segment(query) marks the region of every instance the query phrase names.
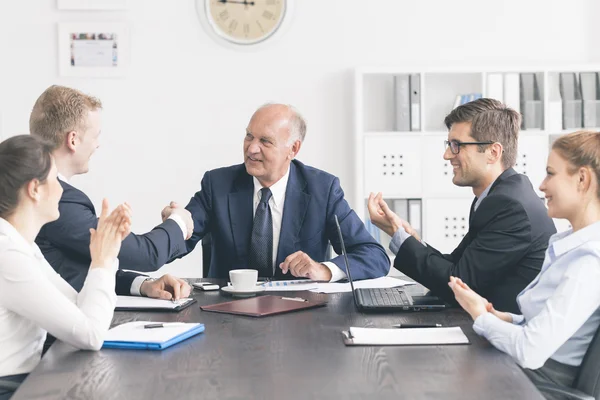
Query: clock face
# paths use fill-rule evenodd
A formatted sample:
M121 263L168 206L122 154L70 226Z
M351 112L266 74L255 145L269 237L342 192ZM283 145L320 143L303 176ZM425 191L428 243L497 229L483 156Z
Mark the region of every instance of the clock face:
M266 39L275 33L282 23L286 10L286 0L205 0L205 10L211 26L218 35L236 44L252 44L260 42Z

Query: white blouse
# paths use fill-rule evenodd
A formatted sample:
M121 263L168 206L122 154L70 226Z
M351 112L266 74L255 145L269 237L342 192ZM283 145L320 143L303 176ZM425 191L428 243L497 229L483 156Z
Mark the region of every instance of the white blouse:
M81 349L99 350L102 345L104 337L110 325L116 303L115 286L115 275L118 265L117 259L111 269L101 268L90 269L82 291L78 293L54 271L45 259L36 244L29 244L9 222L0 217L0 376L27 373L33 370L40 360L47 331L60 340Z
M577 366L581 364L590 343L600 324L600 222L596 222L576 232L569 231L553 235L550 239L544 262L540 273L518 296L516 300L523 315L512 315L513 323L504 322L490 313L484 313L475 320L474 329L477 333L486 337L494 346L510 355L524 368L535 369L542 367L549 357L565 365Z

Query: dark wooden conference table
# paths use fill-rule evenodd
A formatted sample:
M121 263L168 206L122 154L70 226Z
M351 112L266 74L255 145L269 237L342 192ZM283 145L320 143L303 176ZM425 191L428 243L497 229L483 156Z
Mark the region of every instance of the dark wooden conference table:
M497 350L473 331L471 318L461 309L433 312L367 314L356 310L351 293L321 294L306 292L285 292L284 296L300 296L315 300L328 299L327 307L261 318L256 318L200 311L199 306L232 300L219 291L205 292L194 290L192 294L199 302L177 313L115 312L113 325L136 320L200 322L207 326L204 333L162 351L119 350L79 351L63 343L55 343L15 394L13 400L42 399L333 399L544 399L511 358ZM340 331L351 326L383 328L402 323L440 323L446 326L460 326L470 340L471 345L345 347ZM409 291L416 295L423 292L423 287L411 286Z

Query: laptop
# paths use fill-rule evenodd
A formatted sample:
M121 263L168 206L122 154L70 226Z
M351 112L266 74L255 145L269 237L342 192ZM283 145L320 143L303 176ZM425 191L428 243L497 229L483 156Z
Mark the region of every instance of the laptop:
M412 296L400 288L371 288L367 289L363 288L355 289L353 283L346 251L337 215L335 215L335 220L341 246L346 269L347 276L350 283L356 307L360 310L369 311L436 311L445 309L449 306L436 296Z

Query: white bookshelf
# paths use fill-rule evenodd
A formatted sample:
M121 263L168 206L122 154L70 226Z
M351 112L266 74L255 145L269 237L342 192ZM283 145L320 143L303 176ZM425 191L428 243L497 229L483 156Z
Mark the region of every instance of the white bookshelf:
M546 128L553 124L547 111L552 94L549 87L556 87L561 72L600 72L600 65L582 65L568 67L484 68L452 69L360 68L355 71L355 191L351 200L358 215L364 220L368 219L366 201L370 192L383 192L384 199L421 199L421 237L443 252L450 252L456 247L468 229L468 215L473 196L471 188L461 188L452 184L452 169L448 162L443 159L444 141L447 137L447 130L443 123L444 117L452 110L456 96L469 93L481 93L486 98L489 74L504 74L535 73L538 81L543 110L543 129L523 129L520 133L516 170L527 175L541 198L543 194L538 189L545 176L545 169L548 152L553 138L578 129ZM420 105L421 131L395 132L395 120L394 75L420 74ZM561 231L569 228L567 220L555 220L557 229ZM385 233L380 233L381 242L386 246Z

